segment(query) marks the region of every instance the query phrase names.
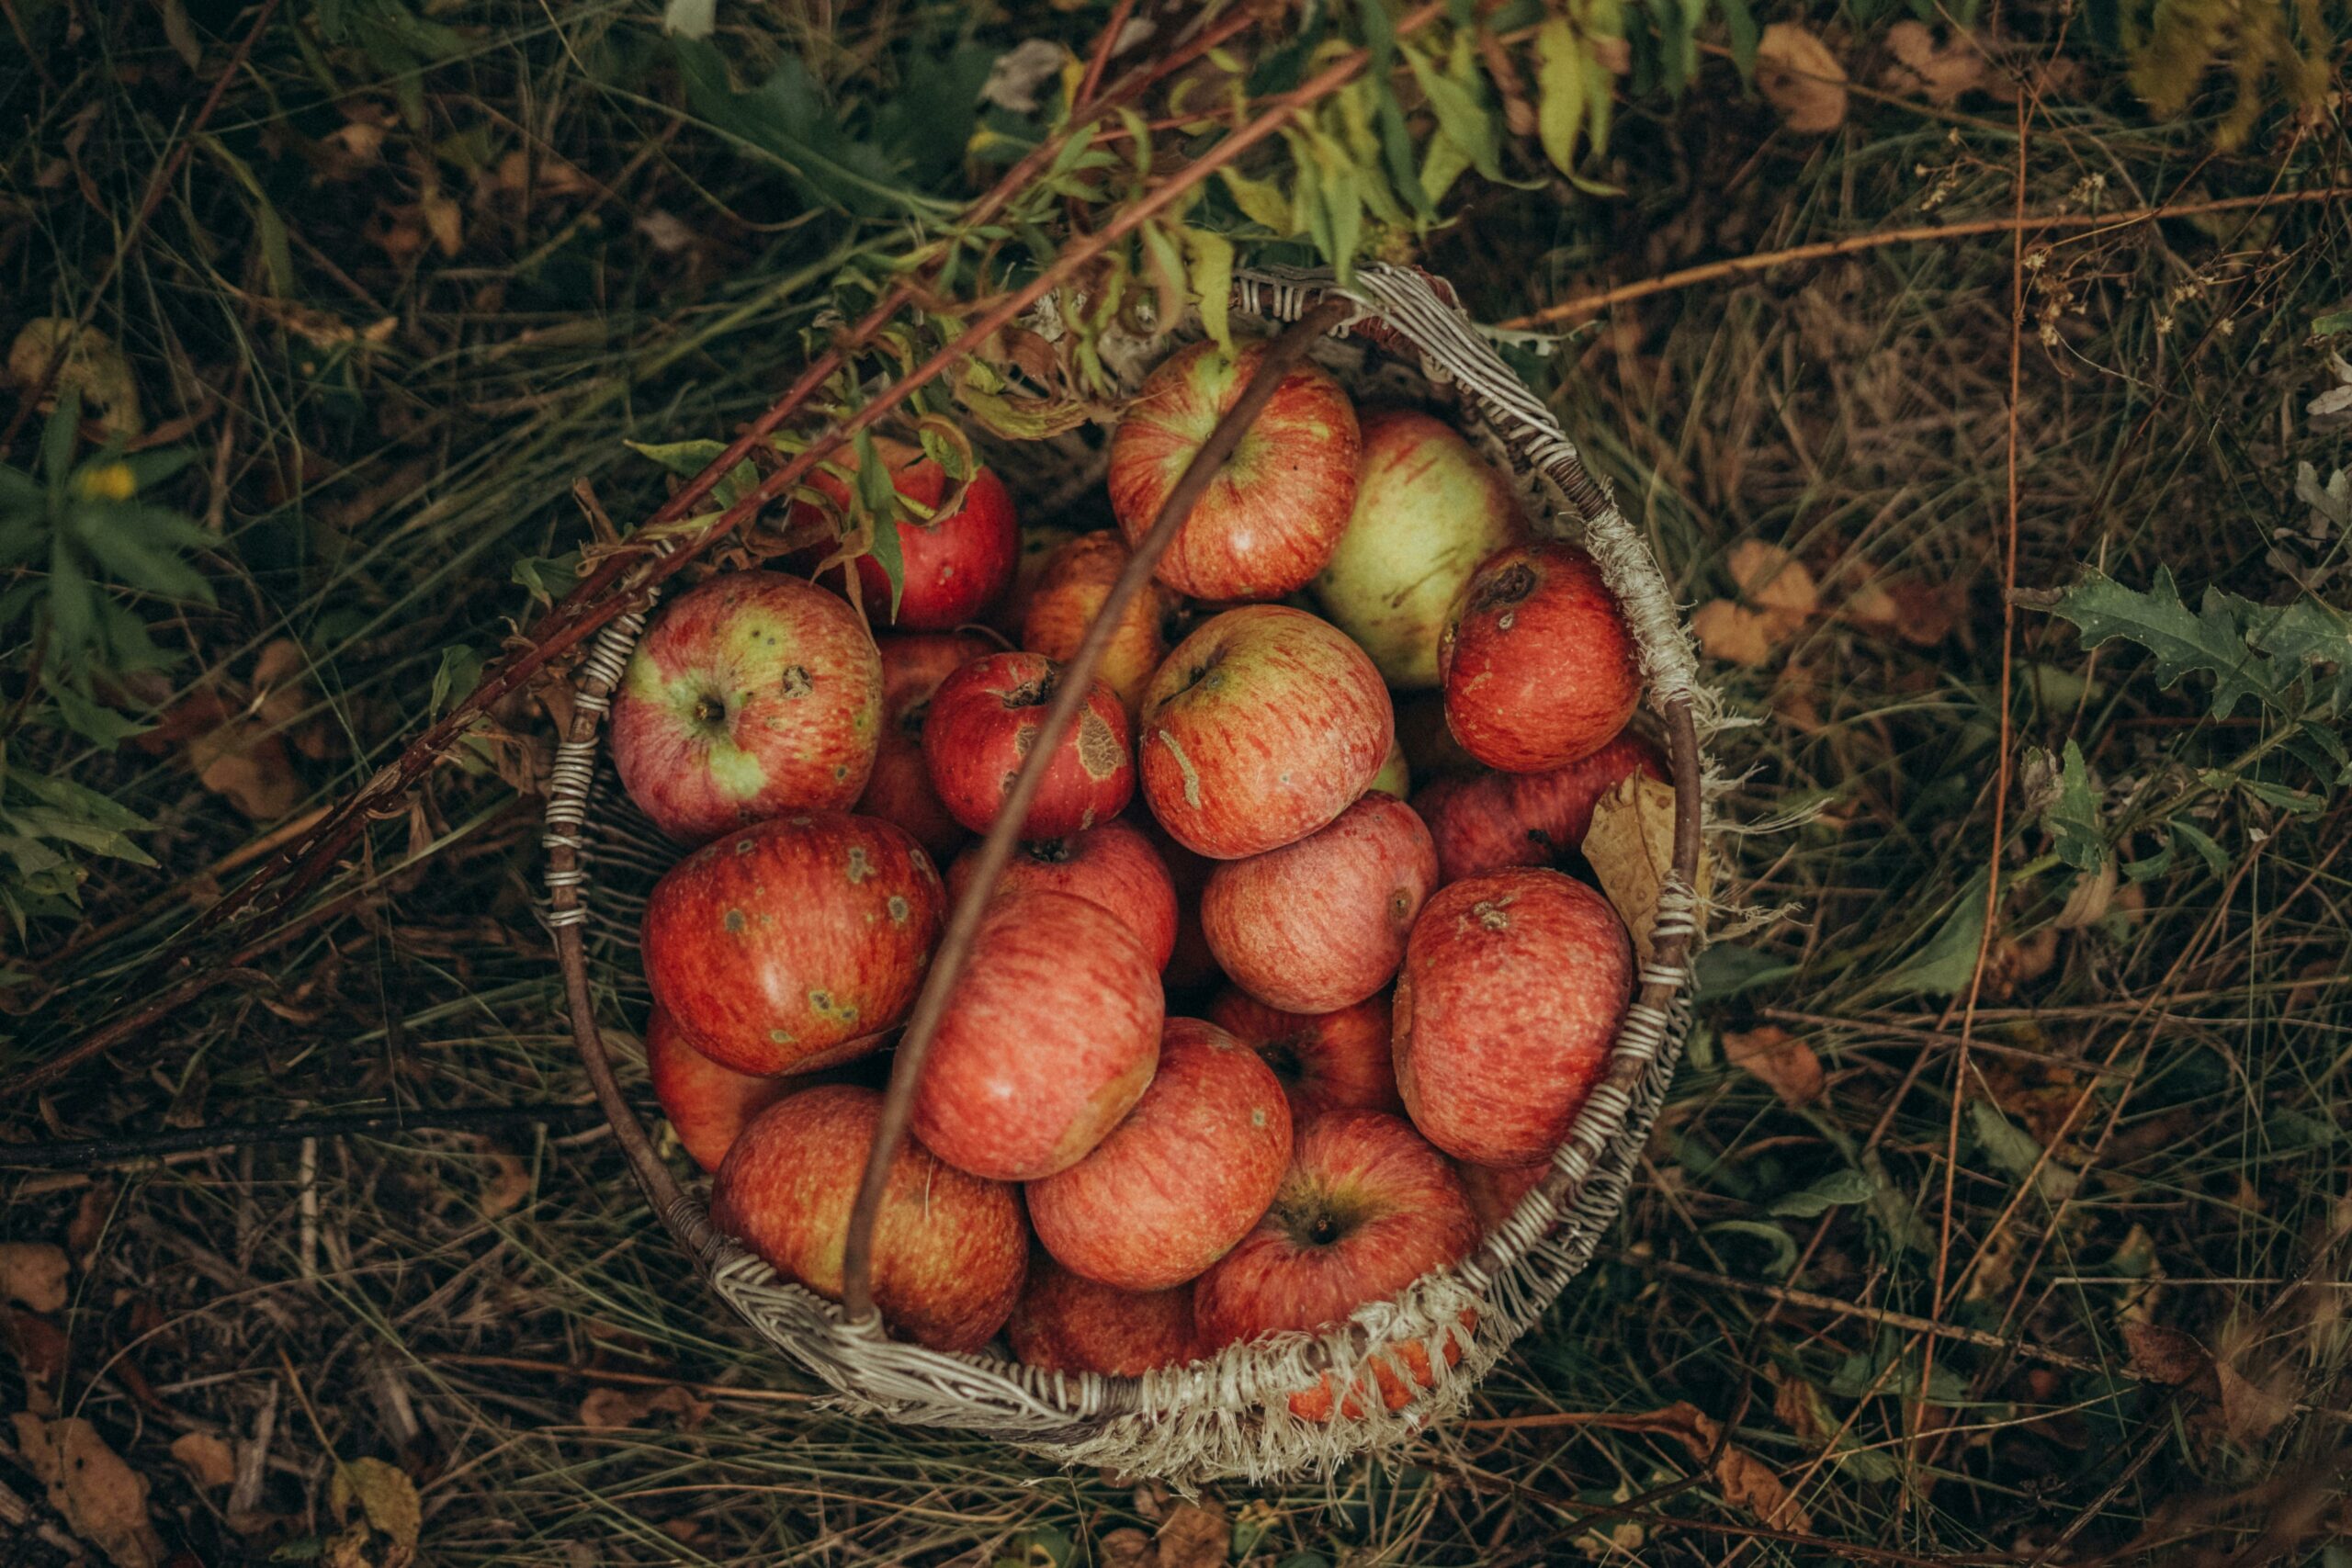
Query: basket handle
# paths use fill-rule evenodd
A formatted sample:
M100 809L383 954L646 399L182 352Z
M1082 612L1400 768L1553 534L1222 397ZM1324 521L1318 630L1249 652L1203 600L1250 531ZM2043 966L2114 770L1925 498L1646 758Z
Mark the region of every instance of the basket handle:
M1241 395L1217 423L1176 483L1066 666L1035 742L978 851L972 879L954 911L899 1044L880 1120L850 1219L843 1262L843 1314L852 1324L874 1319L871 1279L874 1233L891 1167L906 1138L915 1086L944 1014L948 998L968 959L981 914L1012 853L1019 829L1056 750L1073 724L1112 634L1192 510L1270 400L1281 379L1317 338L1342 322L1356 310L1352 301L1333 296L1307 311L1272 343Z

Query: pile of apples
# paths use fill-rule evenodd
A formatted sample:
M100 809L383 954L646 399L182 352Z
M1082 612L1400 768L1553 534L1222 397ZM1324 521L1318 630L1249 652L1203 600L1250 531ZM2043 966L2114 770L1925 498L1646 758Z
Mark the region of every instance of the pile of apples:
M1640 698L1635 647L1615 600L1586 554L1532 536L1511 487L1453 428L1419 411L1359 411L1324 369L1292 368L1116 628L1075 726L1055 750L923 1066L876 1235L873 1292L891 1333L944 1351L977 1351L1003 1333L1015 1358L1044 1368L1133 1376L1283 1330L1320 1330L1464 1258L1539 1179L1604 1065L1634 978L1625 926L1571 864L1597 800L1630 774L1665 775L1657 750L1625 729ZM1021 535L1005 487L983 468L943 516L947 476L915 448L887 449L899 490L923 517L896 525L905 572L891 629L876 637L850 599L888 606L888 581L870 555L804 574L752 570L713 577L672 604L642 638L612 705L612 748L625 787L656 826L694 848L652 890L641 930L652 1085L688 1154L713 1173L712 1220L789 1279L839 1301L849 1213L882 1111L879 1066L973 872L972 839L995 821L1069 659L1140 537L1264 350L1199 344L1165 361L1122 415L1109 451L1110 529L1066 538L1020 583ZM1455 771L1408 796L1391 692L1441 694ZM1434 1380L1418 1346L1369 1370L1391 1409ZM1325 1379L1291 1401L1302 1417L1360 1416L1371 1391Z

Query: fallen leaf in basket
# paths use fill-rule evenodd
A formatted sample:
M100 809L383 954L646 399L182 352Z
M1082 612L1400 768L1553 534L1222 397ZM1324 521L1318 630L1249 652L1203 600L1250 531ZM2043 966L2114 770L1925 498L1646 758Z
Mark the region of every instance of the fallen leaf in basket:
M1824 133L1838 129L1847 117L1848 102L1845 70L1816 34L1797 24L1775 23L1764 28L1758 49L1754 77L1757 90L1779 111L1787 129L1797 132Z
M1604 892L1628 927L1640 959L1646 964L1652 956L1651 932L1657 922L1658 893L1672 865L1675 828L1676 794L1672 785L1653 778L1635 776L1627 778L1596 805L1582 849ZM1697 871L1697 893L1703 901L1711 885L1711 866L1702 851Z
M1722 1038L1726 1059L1766 1084L1788 1107L1799 1107L1818 1099L1825 1086L1825 1072L1812 1049L1780 1027L1768 1025L1750 1032L1726 1032Z
M0 1298L16 1301L37 1313L51 1313L63 1308L69 1298L70 1262L63 1249L48 1243L0 1243Z
M1915 19L1905 19L1889 28L1883 40L1894 62L1883 75L1884 84L1896 91L1922 93L1931 104L1947 105L1983 84L1987 64L1981 47L1963 36L1939 48L1929 27Z
M691 1432L703 1427L714 1407L713 1403L698 1399L683 1386L673 1385L643 1393L607 1387L595 1388L582 1399L578 1412L581 1426L605 1430L633 1426L658 1412L673 1416L678 1429Z
M2188 1384L2207 1376L2215 1368L2212 1357L2196 1338L2181 1331L2153 1324L2127 1323L2122 1329L2132 1371L2143 1379L2168 1386Z
M116 1454L89 1422L74 1416L49 1422L26 1412L14 1416L17 1448L28 1466L47 1489L47 1502L76 1535L98 1548L119 1568L155 1568L164 1555L164 1543L151 1523L147 1503L148 1483Z
M228 1487L233 1483L236 1474L233 1451L229 1442L212 1433L188 1432L175 1439L169 1448L173 1456L187 1472L199 1488L210 1490Z
M412 1480L397 1467L378 1459L363 1459L337 1466L330 1489L330 1504L339 1520L346 1521L342 1532L328 1540L321 1560L329 1568L404 1568L415 1559L422 1521L420 1503Z

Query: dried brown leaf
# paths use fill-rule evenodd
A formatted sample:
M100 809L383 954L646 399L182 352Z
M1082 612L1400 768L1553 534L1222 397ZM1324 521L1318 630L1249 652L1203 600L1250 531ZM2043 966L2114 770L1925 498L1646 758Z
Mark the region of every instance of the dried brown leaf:
M532 1187L532 1175L526 1164L519 1156L503 1150L492 1149L488 1152L490 1169L485 1178L481 1194L482 1207L489 1215L504 1214L520 1205L529 1194Z
M1726 567L1746 599L1755 607L1772 615L1795 618L1798 623L1819 610L1819 589L1810 570L1785 548L1761 540L1747 539L1734 545L1728 555Z
M1817 1057L1810 1047L1779 1026L1767 1025L1749 1032L1725 1032L1722 1038L1726 1059L1770 1087L1783 1103L1792 1108L1807 1104L1819 1098L1825 1087L1825 1074Z
M434 242L446 256L455 257L463 247L463 210L457 201L445 194L435 191L425 194L420 202L423 220Z
M172 1455L187 1472L199 1488L209 1490L228 1487L234 1483L236 1472L233 1451L229 1442L211 1433L187 1432L174 1440L170 1449Z
M59 366L39 406L45 412L54 408L56 396L70 388L79 393L83 417L95 423L107 436L128 439L144 431L137 382L122 352L106 333L93 327L81 327L70 317L38 317L25 323L12 343L6 361L7 378L24 392L41 386L53 360ZM61 360L56 352L61 343L69 344Z
M1982 48L1964 37L1938 47L1930 28L1915 19L1905 19L1889 28L1884 40L1894 61L1882 80L1894 91L1920 93L1934 104L1947 105L1984 84L1987 65Z
M1143 1530L1130 1527L1112 1530L1098 1538L1095 1544L1099 1560L1109 1568L1142 1568L1151 1552L1152 1545L1150 1539Z
M1718 599L1701 605L1690 616L1690 627L1703 652L1713 659L1758 669L1772 661L1781 646L1772 616L1726 600Z
M2131 1371L2143 1379L2169 1386L2192 1383L2213 1369L2213 1358L2196 1338L2178 1330L2153 1324L2125 1323L2123 1332Z
M52 1415L57 1411L53 1395L61 1383L70 1358L70 1345L63 1332L45 1318L12 1307L0 1314L0 1342L5 1344L20 1367L25 1382L25 1402L35 1414Z
M2224 1432L2241 1445L2259 1441L2287 1419L2293 1410L2292 1403L2271 1388L2253 1381L2225 1362L2214 1362L2219 1386L2219 1397Z
M28 1412L14 1416L17 1449L28 1465L47 1488L47 1501L74 1533L96 1547L119 1568L155 1568L164 1556L164 1545L151 1523L147 1501L148 1483L108 1447L95 1427L78 1416L49 1421Z
M1676 821L1676 794L1672 784L1638 775L1625 780L1596 805L1582 849L1607 897L1627 926L1640 958L1646 964L1652 955L1651 932L1657 922L1659 892L1672 866ZM1709 861L1702 852L1697 872L1697 892L1703 899L1711 882Z
M327 1542L322 1560L329 1568L405 1568L415 1560L422 1522L421 1504L412 1480L397 1467L379 1460L366 1458L337 1466L330 1489L330 1505L345 1528Z
M1758 92L1779 111L1786 128L1803 133L1826 133L1842 125L1849 110L1846 71L1817 35L1795 23L1773 23L1763 29L1757 54L1754 80Z
M1678 1438L1695 1460L1708 1464L1726 1501L1776 1529L1802 1531L1810 1529L1810 1519L1771 1466L1747 1450L1724 1441L1722 1424L1687 1402L1678 1402L1660 1410L1635 1416L1608 1419L1604 1424L1615 1429L1655 1432Z
M1227 1561L1231 1542L1231 1524L1222 1507L1183 1502L1172 1507L1153 1541L1152 1557L1155 1568L1214 1568Z
M270 821L283 817L298 807L306 793L281 739L266 723L240 716L196 738L188 744L188 761L202 785L230 801L238 810L254 821Z
M656 1413L671 1415L679 1430L695 1431L704 1426L715 1405L698 1398L683 1386L673 1385L651 1391L636 1391L606 1387L594 1388L583 1398L579 1408L579 1424L592 1428L607 1429L632 1427Z
M66 1246L72 1255L86 1258L96 1246L112 1213L117 1193L116 1184L109 1180L96 1180L84 1189L66 1231Z
M69 1299L70 1261L64 1249L49 1243L0 1243L0 1298L17 1302L38 1314L62 1310Z

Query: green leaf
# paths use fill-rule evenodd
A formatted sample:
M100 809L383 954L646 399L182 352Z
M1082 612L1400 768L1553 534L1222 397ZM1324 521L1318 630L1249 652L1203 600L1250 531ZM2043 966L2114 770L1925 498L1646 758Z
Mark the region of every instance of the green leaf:
M210 584L192 567L171 551L156 548L131 527L108 526L107 508L79 508L73 513L74 532L80 544L122 584L167 597L209 604L214 601Z
M130 738L147 732L153 726L127 717L93 701L64 683L45 676L42 684L56 706L60 720L72 731L103 748L112 749Z
M1228 166L1217 171L1237 208L1249 219L1280 237L1287 237L1298 231L1294 225L1293 199L1271 181L1251 178Z
M1440 135L1452 141L1484 176L1498 181L1502 178L1496 123L1486 106L1471 51L1471 42L1467 35L1457 37L1449 62L1442 69L1421 51L1407 49L1404 52L1438 122Z
M1796 973L1796 965L1755 950L1729 943L1713 943L1701 953L1693 964L1694 998L1708 1001L1716 1001Z
M786 54L762 86L746 94L733 89L724 54L708 39L671 39L692 109L712 126L769 157L820 201L856 216L877 216L895 210L916 210L931 206L903 186L892 162L882 151L852 136L797 55Z
M1199 306L1204 327L1221 350L1229 353L1233 350L1228 319L1234 266L1234 247L1224 235L1188 227L1182 232L1189 270L1189 284Z
M729 443L705 439L662 444L644 444L625 440L624 445L672 473L689 479L698 476L727 450ZM713 488L710 500L722 510L758 487L758 470L747 460L740 463Z
M1794 1269L1798 1256L1796 1241L1780 1226L1758 1221L1731 1220L1715 1223L1703 1227L1702 1234L1708 1235L1726 1235L1747 1238L1764 1244L1768 1249L1768 1259L1759 1271L1774 1279L1784 1279Z
M480 682L484 665L483 658L473 649L460 644L445 649L430 688L428 715L438 716L451 703L468 696Z
M2323 798L2257 779L2243 778L2236 781L2240 786L2261 801L2296 816L2312 817L2322 813L2326 804Z
M2195 826L2184 820L2175 819L2169 825L2171 834L2176 843L2184 840L2204 860L2210 872L2216 877L2226 876L2230 863L2227 854L2216 841Z
M527 590L553 601L570 592L578 581L582 553L575 549L555 558L526 558L516 562L512 570L512 580Z
M1720 0L1733 62L1745 85L1752 85L1760 40L1760 28L1746 0Z
M2093 570L2064 592L2052 612L2077 626L2086 649L2119 637L2136 643L2154 654L2158 685L2167 690L2192 671L2211 676L2215 682L2211 714L2227 718L2244 698L2274 709L2281 705L2281 682L2272 661L2247 646L2246 628L2232 612L2232 597L2209 589L2199 612L2192 614L2183 603L2169 568L2159 566L2151 590L2143 592L2128 589Z
M95 643L98 621L97 594L85 572L70 540L62 534L52 538L48 601L51 638L50 656L70 662Z
M1848 1168L1830 1173L1803 1190L1782 1195L1768 1205L1767 1213L1780 1217L1815 1218L1833 1206L1867 1202L1877 1192L1879 1184L1862 1171Z
M9 774L9 782L46 803L70 812L84 820L127 832L150 830L154 824L107 796L62 777L18 773Z
M2121 874L2133 884L2143 884L2162 875L2172 868L2177 857L2174 849L2169 844L2153 854L2123 864L2120 868Z
M2045 1201L2055 1204L2071 1196L2079 1183L2079 1174L2053 1160L2042 1162L2042 1147L2027 1131L2009 1121L1996 1103L1977 1098L1968 1102L1972 1135L1978 1148L1995 1168L2021 1181L2033 1172L2041 1161L2035 1189Z
M52 412L43 428L40 449L43 473L53 494L60 494L72 471L72 457L77 441L81 402L79 389L71 383L61 384Z
M1878 989L1901 994L1951 996L1964 990L1971 981L1981 944L1986 908L1986 887L1982 874L1973 878L1968 891L1925 944L1914 955L1880 983Z
M869 553L882 569L889 584L888 620L895 623L903 592L905 567L897 523L897 496L890 473L876 447L870 432L859 431L852 440L858 465L855 479L857 494L871 521Z
M2052 834L2057 854L2065 863L2081 872L2096 871L2105 861L2109 852L2096 795L2092 791L2079 746L2070 739L2064 748L2058 795L2043 814L2043 828Z
M1573 174L1577 141L1584 128L1586 109L1585 51L1581 41L1565 18L1555 17L1539 28L1536 40L1538 65L1536 78L1540 99L1539 135L1545 155L1563 175Z

